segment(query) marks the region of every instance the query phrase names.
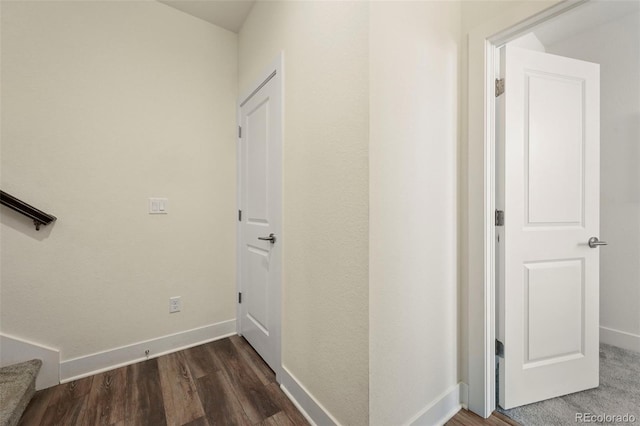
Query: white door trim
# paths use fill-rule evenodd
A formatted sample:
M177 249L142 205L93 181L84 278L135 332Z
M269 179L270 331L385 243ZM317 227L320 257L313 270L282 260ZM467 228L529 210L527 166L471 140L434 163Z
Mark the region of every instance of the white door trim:
M245 93L238 99L237 110L237 125L240 129L241 121L241 107L270 80L275 80L280 97L281 112L280 117L280 129L281 149L283 154L284 141L284 52L280 52L277 57L258 77ZM282 284L283 278L282 265L277 266L281 272L279 283L274 288L273 300L279 305L278 309L280 316L274 319L273 327L276 341L276 364L274 368L277 382L281 383L282 367L282 341L281 337L282 311ZM242 227L240 221L236 221L236 319L236 332L241 335L241 307L237 295L242 292L242 285L241 275L242 271L241 256ZM241 211L241 180L240 135L238 131L238 138L236 154L237 174L237 210ZM281 217L281 228L278 238L278 243L281 247L282 259L284 258L284 252L286 235ZM280 167L282 173L283 158L280 158ZM283 193L281 181L280 195Z
M468 35L468 108L467 112L468 148L468 187L467 199L468 203L467 264L468 314L467 320L468 354L469 410L486 418L495 410L495 368L494 364L495 342L495 269L494 224L496 168L495 159L495 109L494 82L497 72L495 68L497 47L522 35L536 26L584 3L589 0L566 0L549 7L547 3L527 2L471 30Z

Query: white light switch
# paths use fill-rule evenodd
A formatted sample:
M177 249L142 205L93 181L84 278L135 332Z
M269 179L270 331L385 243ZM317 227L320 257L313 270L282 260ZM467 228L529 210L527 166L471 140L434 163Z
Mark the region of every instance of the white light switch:
M149 198L149 214L168 214L168 198Z

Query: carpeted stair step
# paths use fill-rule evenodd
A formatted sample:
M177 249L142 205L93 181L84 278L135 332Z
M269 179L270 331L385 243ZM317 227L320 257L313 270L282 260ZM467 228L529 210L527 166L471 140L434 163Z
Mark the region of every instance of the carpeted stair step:
M16 426L29 402L35 393L35 384L37 375L42 365L42 361L37 359L0 368L0 426Z

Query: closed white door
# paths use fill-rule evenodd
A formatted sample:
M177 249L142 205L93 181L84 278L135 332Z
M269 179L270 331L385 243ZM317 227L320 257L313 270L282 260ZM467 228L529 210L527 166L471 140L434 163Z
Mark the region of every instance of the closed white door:
M281 75L275 70L268 79L257 87L256 91L240 104L239 185L240 189L239 236L239 331L275 372L279 373L280 361L280 323L282 243L281 221L282 213L282 123Z
M599 65L544 53L507 46L501 56L502 75L505 80L505 92L498 97L497 147L499 168L497 208L504 211L504 226L498 226L498 340L504 344L504 357L499 358L499 404L505 409L595 387L599 385L599 245L589 246L590 238L599 236Z

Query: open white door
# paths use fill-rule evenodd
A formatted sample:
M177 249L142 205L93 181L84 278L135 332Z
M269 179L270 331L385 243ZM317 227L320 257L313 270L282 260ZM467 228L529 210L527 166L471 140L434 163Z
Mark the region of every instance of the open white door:
M498 99L497 149L498 153L498 192L496 208L504 211L504 225L496 228L498 235L498 340L504 344L504 356L499 359L499 405L506 409L599 386L599 250L588 243L590 238L599 236L599 65L539 52L506 46L501 54L501 68L506 90Z
M280 370L281 265L282 247L282 115L281 74L276 69L240 106L239 189L240 220L239 231L239 331L278 375Z

